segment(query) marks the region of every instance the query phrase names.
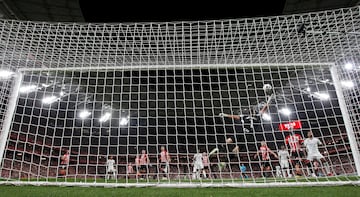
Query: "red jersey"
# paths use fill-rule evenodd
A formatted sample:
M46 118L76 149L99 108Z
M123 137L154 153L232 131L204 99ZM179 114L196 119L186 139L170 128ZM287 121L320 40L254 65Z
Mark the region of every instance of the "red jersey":
M140 165L147 165L148 163L148 156L145 152L145 154L142 154L140 158Z
M290 147L290 151L292 152L296 152L300 150L301 146L301 145L303 142L303 141L302 137L298 134L292 134L294 135L290 135L286 137L285 142L287 145L288 143Z
M132 174L133 172L133 166L130 164L129 164L127 169L128 173L128 174Z
M269 157L269 153L270 149L266 146L261 146L260 149L261 157L262 161L265 161L270 159Z
M203 154L203 161L202 159L203 163L203 166L209 166L209 160L208 156L204 156Z
M70 154L68 153L66 153L62 156L61 160L61 164L62 164L66 165L69 164L70 156Z
M160 156L160 162L165 163L169 162L169 157L170 159L169 153L165 150L163 151L161 151Z
M140 159L141 158L137 157L135 159L135 165L138 166L140 165Z

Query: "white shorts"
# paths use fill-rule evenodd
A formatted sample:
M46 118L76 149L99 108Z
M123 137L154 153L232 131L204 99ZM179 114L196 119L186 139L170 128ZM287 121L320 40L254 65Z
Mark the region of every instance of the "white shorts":
M280 166L282 169L287 168L289 168L289 163L286 159L286 161L280 161Z
M115 168L109 168L108 167L107 172L116 172Z
M197 172L195 171L200 170L204 168L202 161L201 163L194 163L194 164L193 172Z
M319 154L321 153L320 152L309 154L308 153L307 160L311 161L315 160L319 160L325 157L322 156L324 155Z

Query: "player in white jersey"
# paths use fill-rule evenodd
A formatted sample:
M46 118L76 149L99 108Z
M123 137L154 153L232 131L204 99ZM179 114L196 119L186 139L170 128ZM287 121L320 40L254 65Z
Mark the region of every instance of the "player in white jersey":
M325 168L326 174L331 175L330 169L328 163L325 159L323 155L319 152L318 145L322 145L321 141L317 138L313 137L313 135L312 131L310 131L307 133L308 139L307 137L304 141L304 146L306 147L307 155L307 164L313 176L315 177L316 175L312 167L311 163L316 160L317 161L322 164Z
M203 155L201 153L197 153L194 155L193 162L194 160L193 167L193 173L192 178L195 179L200 179L200 170L201 172L204 167L203 164Z
M285 146L283 144L281 147L281 150L278 151L279 162L281 169L282 175L284 178L288 176L289 178L292 177L292 173L291 175L289 167L289 162L290 156L288 151L287 151ZM285 168L287 173L286 175L285 170Z
M109 177L109 173L112 173L114 179L116 179L116 170L114 166L115 165L115 161L112 156L110 156L106 163L107 171L106 175L106 179L107 179L111 178Z

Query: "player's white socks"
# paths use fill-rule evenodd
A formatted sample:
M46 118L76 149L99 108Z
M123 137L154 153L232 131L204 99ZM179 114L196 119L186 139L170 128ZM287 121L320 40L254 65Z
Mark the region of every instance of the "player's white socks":
M205 170L201 171L203 172L203 178L206 178L206 174Z
M287 172L288 177L292 177L292 175L290 173L290 169L288 167Z

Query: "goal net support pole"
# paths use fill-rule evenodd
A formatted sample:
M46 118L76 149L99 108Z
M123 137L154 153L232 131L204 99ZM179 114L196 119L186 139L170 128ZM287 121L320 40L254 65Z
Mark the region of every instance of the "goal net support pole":
M17 103L18 96L20 87L21 87L22 77L22 73L18 72L14 74L14 83L13 87L10 92L8 107L6 111L3 125L1 129L0 138L0 169L2 166L3 158L5 154L5 149L8 136L12 123L13 115L15 111Z
M334 86L338 97L339 107L340 107L343 118L344 123L348 137L353 157L356 169L356 172L359 177L360 175L360 156L359 151L354 132L350 119L349 115L349 111L347 109L346 104L344 98L343 90L340 83L338 74L337 69L335 65L333 65L330 69L331 74L333 79Z

